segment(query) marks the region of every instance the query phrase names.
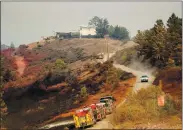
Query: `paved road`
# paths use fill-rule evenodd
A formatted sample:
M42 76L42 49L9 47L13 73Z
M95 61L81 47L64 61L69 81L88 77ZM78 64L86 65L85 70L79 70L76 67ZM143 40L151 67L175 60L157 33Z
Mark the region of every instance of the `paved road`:
M107 115L106 118L100 121L99 121L92 127L86 128L89 129L113 129L113 125L111 124L109 120L110 116L111 115Z
M66 125L74 124L74 120L67 120L65 121L61 121L63 122L58 121L60 122L55 122L44 126L39 129L49 129L55 127Z
M142 88L145 88L153 84L151 83L153 82L155 78L151 73L147 73L142 71L135 70L127 67L123 65L118 64L114 64L115 67L118 68L119 68L124 71L129 72L135 75L137 79L135 84L133 88L133 91L137 91ZM149 82L147 82L141 83L140 78L142 75L147 75L149 78Z

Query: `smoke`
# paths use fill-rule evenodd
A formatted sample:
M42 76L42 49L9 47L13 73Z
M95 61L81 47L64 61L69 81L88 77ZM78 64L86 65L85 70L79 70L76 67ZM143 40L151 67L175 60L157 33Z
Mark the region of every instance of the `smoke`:
M154 75L154 73L157 69L157 68L152 66L149 62L148 60L144 61L142 61L143 57L138 58L134 57L131 61L131 64L128 65L128 67L137 71L137 72L141 72L140 75L144 74L142 75L148 75L150 77Z

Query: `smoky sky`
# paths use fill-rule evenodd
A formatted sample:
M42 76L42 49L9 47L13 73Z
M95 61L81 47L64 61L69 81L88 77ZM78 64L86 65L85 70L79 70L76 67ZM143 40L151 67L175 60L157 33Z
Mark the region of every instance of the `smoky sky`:
M138 30L143 30L151 28L155 23L156 19L162 19L165 24L169 16L173 13L182 18L181 11L181 2L1 2L1 38L2 44L10 45L12 41L17 47L21 44L28 44L40 40L42 36L49 36L54 35L54 31L66 32L73 31L77 31L80 25L88 25L89 20L93 17L97 16L108 19L110 25L119 25L125 27L129 30L131 37L135 36Z

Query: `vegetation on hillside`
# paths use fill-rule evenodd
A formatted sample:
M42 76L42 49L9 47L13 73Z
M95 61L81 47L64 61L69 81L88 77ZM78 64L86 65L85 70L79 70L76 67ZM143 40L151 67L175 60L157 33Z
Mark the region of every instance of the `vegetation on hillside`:
M1 55L1 77L0 75L1 79L1 84L8 82L11 80L15 80L16 77L15 72L15 68L14 71L12 67L11 69L11 63L12 61Z
M79 71L75 72L70 70L66 64L63 59L58 59L54 61L56 62L43 64L39 67L41 68L35 75L30 74L26 75L18 80L7 83L4 90L6 90L4 94L3 93L3 98L8 107L9 116L6 117L5 122L5 126L8 128L18 128L23 127L27 125L34 126L39 123L52 117L67 111L73 108L76 108L86 101L88 96L92 94L96 94L102 87L104 83L111 80L112 84L118 84L119 81L124 79L120 77L126 76L126 79L130 78L132 75L124 72L120 72L113 68L112 62L108 62L101 64L102 63L94 64L90 64ZM106 74L110 72L111 76L114 74L119 74L110 79L106 77ZM19 117L15 124L10 124L15 117ZM17 97L24 97L17 100L13 100ZM111 86L111 90L116 89ZM42 115L43 111L46 113ZM14 112L14 114L11 113Z
M171 118L176 116L175 120L174 121L178 124L180 125L181 123L181 117L177 116L178 115L182 112L181 111L179 108L177 108L178 103L174 101L170 95L166 94L157 86L151 86L146 89L142 89L137 93L130 93L127 97L126 101L123 105L116 109L111 119L114 125L115 125L119 128L117 129L132 128L137 128L135 127L139 124L145 124L155 122L155 123L159 122L159 123L166 118ZM157 96L162 95L162 94L165 95L165 105L162 107L158 106Z
M167 29L165 26L162 20L160 19L157 20L153 28L143 31L138 31L138 33L135 38L135 42L136 42L139 44L138 49L138 55L140 56L144 56L144 60L150 60L150 63L154 66L156 66L160 68L170 65L174 64L174 65L178 66L182 65L182 19L178 17L173 13L169 18L167 22Z
M94 16L89 22L88 24L94 26L96 29L97 37L101 38L105 38L104 37L107 33L111 38L121 40L128 40L130 39L128 30L124 27L118 26L119 25L114 26L110 25L109 24L108 20L105 18L101 18L97 16Z
M10 81L16 80L16 70L15 72L16 67L14 63L14 59L12 59L9 57L7 57L2 54L1 55L1 63L0 70L1 68L0 83L1 81L0 90L0 105L1 119L0 117L1 122L5 123L4 122L4 120L7 114L7 106L3 99L2 98L2 97L4 93L3 88L4 88L4 84L5 84Z
M107 29L109 25L109 24L108 20L106 18L102 19L104 18L100 18L96 16L94 17L90 20L88 24L93 26L97 28L96 29L97 37L104 38L104 34L105 36L108 32L107 33Z
M109 36L114 39L123 40L129 40L130 39L128 30L124 27L118 26L119 25L114 26L110 25L108 29Z
M82 86L80 92L81 99L82 97L85 101L88 96L88 94L86 86Z
M11 49L15 49L15 46L13 42L12 42L10 46Z
M136 59L137 57L136 47L131 47L133 48L122 49L124 50L118 51L116 53L111 59L115 61L120 64L124 65L128 65L132 63L133 59Z

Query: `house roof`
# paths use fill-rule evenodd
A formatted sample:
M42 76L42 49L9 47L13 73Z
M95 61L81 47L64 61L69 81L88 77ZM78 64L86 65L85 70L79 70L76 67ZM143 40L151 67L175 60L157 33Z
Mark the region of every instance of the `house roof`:
M80 28L96 28L93 26L80 26Z

